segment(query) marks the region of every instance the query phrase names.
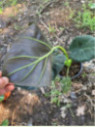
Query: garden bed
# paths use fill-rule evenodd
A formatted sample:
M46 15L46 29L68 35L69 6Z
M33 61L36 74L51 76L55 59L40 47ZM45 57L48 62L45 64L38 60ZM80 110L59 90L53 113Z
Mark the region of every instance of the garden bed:
M0 122L1 122L6 119L10 120L9 121L9 125L95 125L94 120L94 104L95 88L94 90L95 82L95 72L93 68L95 67L95 60L91 61L84 64L83 65L83 71L81 75L77 78L73 80L72 81L72 85L71 92L70 90L67 94L63 94L57 98L60 100L60 104L58 107L56 103L52 103L52 98L51 94L47 96L50 91L52 91L52 87L42 88L34 91L30 91L24 90L20 88L16 88L8 99L0 104ZM77 13L75 13L79 11L83 12L82 7L84 1L84 4L88 4L89 1L83 0L85 1L79 0L70 0L72 1L62 0L46 1L42 0L28 1L29 0L22 2L24 3L18 1L18 3L12 7L8 7L8 12L6 7L5 11L0 16L0 65L4 64L3 63L3 58L7 52L10 48L11 44L18 38L20 34L24 32L29 25L34 21L36 22L47 38L53 45L55 45L59 44L64 46L67 48L70 43L70 42L76 35L80 35L87 34L94 36L94 32L89 29L91 28L87 27L77 27L77 23L72 19L76 19Z

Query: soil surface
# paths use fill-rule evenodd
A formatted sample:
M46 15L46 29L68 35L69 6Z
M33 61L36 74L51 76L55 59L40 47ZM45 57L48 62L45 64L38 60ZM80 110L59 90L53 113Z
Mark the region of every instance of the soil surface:
M79 77L81 73L83 69L83 68L82 64L78 62L73 62L71 67L69 69L69 77L70 75L71 79L74 79L78 77L78 75ZM66 76L67 67L65 65L64 68L61 70L60 75L62 76Z
M10 97L4 102L0 103L0 122L1 124L3 120L8 119L10 125L46 125L95 125L94 119L94 115L95 91L94 86L95 88L95 72L93 68L95 68L95 60L83 64L83 70L81 75L77 78L72 80L72 86L71 91L66 94L63 93L60 98L61 99L60 103L60 107L55 104L51 102L51 96L46 96L48 97L44 96L53 89L51 87L43 88L34 91L30 91L24 90L20 88L16 88L12 93ZM71 41L76 35L80 35L87 34L94 36L94 32L92 32L88 29L82 28L77 28L73 19L77 16L77 12L82 10L82 4L90 1L86 0L34 0L23 0L23 3L19 0L18 1L18 2L15 6L11 6L5 7L5 8L2 14L0 14L0 70L3 63L3 59L5 55L10 49L11 44L17 39L20 34L24 32L27 27L33 22L36 22L37 24L43 32L46 37L53 45L57 45L59 44L65 46L65 48L67 48Z

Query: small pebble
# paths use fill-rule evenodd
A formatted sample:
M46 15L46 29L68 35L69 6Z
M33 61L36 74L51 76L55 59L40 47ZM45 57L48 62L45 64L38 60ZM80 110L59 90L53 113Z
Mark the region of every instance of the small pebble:
M83 86L82 90L86 91L87 90L87 86Z
M95 96L95 89L93 90L92 91L92 95Z
M81 3L84 4L85 2L85 0L81 0Z
M43 95L44 93L45 95L45 90L42 86L40 89Z
M77 99L77 97L75 93L73 92L72 91L70 95L71 99Z

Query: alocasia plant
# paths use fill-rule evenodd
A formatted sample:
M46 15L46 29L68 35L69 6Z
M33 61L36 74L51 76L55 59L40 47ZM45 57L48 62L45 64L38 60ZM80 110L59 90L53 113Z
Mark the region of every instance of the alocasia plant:
M15 42L12 46L10 50L6 55L2 69L3 71L3 75L7 75L9 77L10 81L15 83L18 86L28 88L39 87L49 85L52 79L52 77L54 78L61 70L63 68L64 64L67 66L67 77L68 75L69 69L73 61L83 62L88 61L94 58L95 58L95 52L94 54L95 48L95 38L89 35L78 36L73 39L70 45L68 54L64 47L60 46L59 45L54 47L49 44L42 34L38 27L33 24L25 31L27 32L20 36L20 39ZM59 51L59 54L55 55L56 49L60 49L63 54L62 55ZM53 74L52 72L53 70Z

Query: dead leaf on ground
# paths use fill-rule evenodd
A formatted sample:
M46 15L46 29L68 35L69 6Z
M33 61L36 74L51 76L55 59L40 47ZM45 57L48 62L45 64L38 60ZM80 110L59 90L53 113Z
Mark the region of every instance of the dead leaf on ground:
M70 16L71 12L73 16L74 11L70 8L65 8L63 9L64 8L60 9L56 8L58 9L54 8L56 9L52 8L54 9L50 11L49 15L50 19L49 17L47 21L48 21L48 24L56 26L54 25L56 24L58 26L64 26L68 25L69 27L70 23L70 19L72 18ZM56 13L55 14L55 12L56 12ZM59 21L59 19L60 19L60 20Z
M79 106L76 111L76 115L78 116L85 115L85 112L86 106L84 105L80 106Z
M72 83L72 87L76 90L78 90L82 88L83 86L83 84L79 83Z
M92 95L95 96L95 89L93 90L92 91Z

